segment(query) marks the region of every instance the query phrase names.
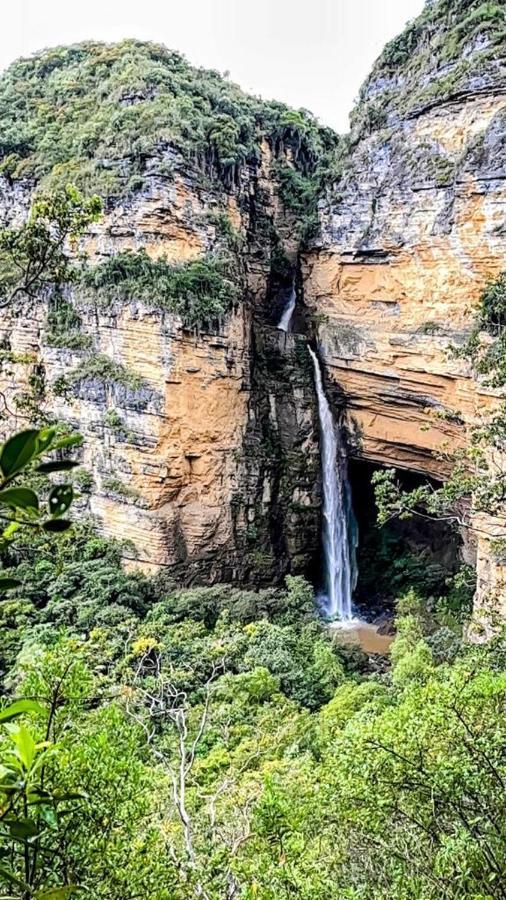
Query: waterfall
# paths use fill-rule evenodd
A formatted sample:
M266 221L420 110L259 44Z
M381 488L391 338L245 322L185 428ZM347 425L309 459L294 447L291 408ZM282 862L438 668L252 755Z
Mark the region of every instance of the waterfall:
M277 326L278 329L286 332L290 331L291 322L296 304L296 292L295 285L293 285L289 296L287 304L283 312L280 320Z
M321 599L323 610L329 618L347 621L352 620L352 595L356 582L357 575L355 561L355 552L357 541L357 531L351 504L351 492L347 474L346 455L339 428L335 426L329 404L324 390L321 369L317 355L308 347L313 362L320 424L320 446L322 469L323 493L323 526L322 530L325 594Z

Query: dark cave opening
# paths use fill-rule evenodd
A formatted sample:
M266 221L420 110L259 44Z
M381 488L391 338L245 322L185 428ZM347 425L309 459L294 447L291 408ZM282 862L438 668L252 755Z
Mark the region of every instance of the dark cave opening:
M437 597L444 593L449 578L457 572L462 562L462 538L455 526L445 521L431 520L418 516L403 520L393 519L384 525L378 525L372 475L382 466L361 460L349 460L348 474L352 492L354 511L358 526L358 546L357 550L358 580L354 596L354 607L366 620L393 610L397 598L413 587L422 597ZM428 482L437 487L437 482L417 473L398 469L395 474L403 489L410 490Z

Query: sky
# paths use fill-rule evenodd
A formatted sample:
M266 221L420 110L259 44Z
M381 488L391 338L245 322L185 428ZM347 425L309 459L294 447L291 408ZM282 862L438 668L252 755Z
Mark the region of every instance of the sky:
M401 31L407 21L421 12L425 0L79 0L18 0L8 3L4 1L0 37L0 71L20 56L26 56L45 47L91 39L113 41L128 37L155 41L184 53L192 64L215 68L230 75L244 90L267 99L276 99L311 110L323 123L343 132L348 129L348 117L361 85L385 43Z

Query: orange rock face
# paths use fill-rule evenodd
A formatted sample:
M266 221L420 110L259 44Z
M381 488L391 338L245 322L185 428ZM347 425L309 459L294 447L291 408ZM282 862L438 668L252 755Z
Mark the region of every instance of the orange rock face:
M322 235L304 261L306 303L318 314L318 336L328 372L344 393L354 453L372 461L445 478L450 468L446 453L467 445L469 426L477 423L497 402L497 392L474 379L470 364L454 354L472 327L474 313L485 284L506 268L506 161L503 146L506 118L506 95L493 94L436 107L402 123L394 132L373 134L357 145L348 171L328 198L322 213ZM493 594L496 609L505 605L504 571L492 557L489 538L505 527L489 521L480 525L478 561L478 605ZM437 161L437 167L414 165L425 156Z
M216 223L216 212L227 215L243 241L243 293L233 311L212 331L185 330L179 317L136 301L107 303L75 293L72 298L92 347L82 351L49 346L45 304L39 303L0 317L0 339L7 341L16 358L2 365L0 385L12 409L21 392L30 393L30 378L37 369L45 383L39 406L53 416L76 427L84 437L81 462L93 479L92 491L81 500L106 535L127 541L126 560L151 572L165 566L181 582L239 580L270 583L287 569L304 571L318 536L318 447L313 418L313 386L308 373L289 384L290 373L298 368L296 341L280 339L280 332L265 326L266 337L252 321L254 307L265 301L271 249L262 245L250 221L251 209L260 209L265 219L279 225L280 208L271 171L272 159L265 145L262 165L243 171L241 186L232 194L224 194L218 184L202 188L195 174L182 167L173 180L152 179L148 190L109 211L87 237L83 247L93 262L99 262L120 251L144 249L152 259L164 256L173 265L228 251ZM141 381L138 388L116 382L110 376L82 378L65 395L56 394L53 386L99 353ZM272 354L278 359L277 370L289 373L282 385L258 373ZM284 478L281 498L278 452L295 463ZM260 363L251 353L252 342L266 344ZM270 436L270 455L263 449L267 432Z

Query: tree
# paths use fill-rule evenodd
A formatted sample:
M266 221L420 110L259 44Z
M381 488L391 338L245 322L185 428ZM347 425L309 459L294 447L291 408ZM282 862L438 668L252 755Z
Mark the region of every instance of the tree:
M179 688L171 673L170 668L156 644L148 639L140 639L135 650L142 655L133 674L131 689L127 694L127 712L144 730L147 744L157 762L168 772L172 786L173 802L182 826L185 851L190 869L195 871L197 863L194 845L192 824L187 804L188 783L195 763L197 750L203 739L208 723L212 684L223 670L223 661L214 665L204 686L204 700L196 725L192 721L194 711L189 703L187 693ZM156 740L157 734L167 728L175 735L175 747L169 739L168 745ZM196 896L208 897L197 877Z
M38 703L29 699L20 699L0 711L0 722L4 732L0 747L0 840L5 860L0 870L0 878L6 881L22 900L68 897L72 889L69 885L43 890L48 871L53 875L53 866L46 861L46 838L56 826L60 805L73 798L57 790L48 790L45 778L47 765L56 751L51 742L54 717L60 701L62 677L55 688L46 716L44 740L40 741L29 726L14 720L31 713L45 714L44 708ZM70 522L62 517L70 507L73 499L72 485L60 484L50 488L44 501L29 484L30 475L35 471L43 476L70 469L76 463L67 459L40 460L49 452L61 450L75 443L76 438L57 439L56 429L27 429L13 435L0 447L0 518L5 524L0 543L5 547L15 536L18 531L28 528L42 529L51 533L62 532L70 527ZM6 575L0 579L0 592L5 592L21 584L16 578ZM18 852L21 858L17 865Z
M73 280L75 276L75 267L70 258L69 251L90 224L99 218L102 208L100 198L96 196L86 199L70 184L64 189L51 194L41 195L34 201L28 220L18 228L8 228L0 231L0 307L12 306L16 300L24 297L35 299L42 291L55 288Z

